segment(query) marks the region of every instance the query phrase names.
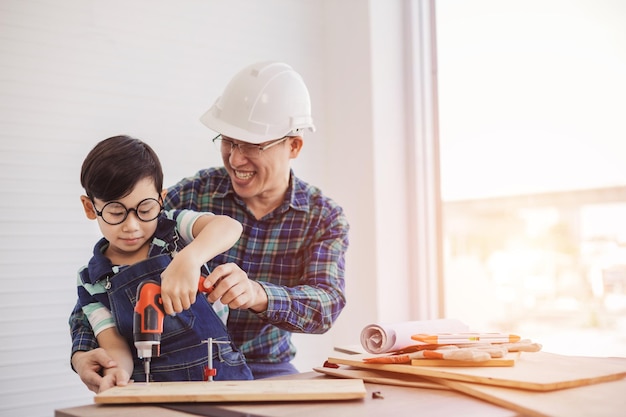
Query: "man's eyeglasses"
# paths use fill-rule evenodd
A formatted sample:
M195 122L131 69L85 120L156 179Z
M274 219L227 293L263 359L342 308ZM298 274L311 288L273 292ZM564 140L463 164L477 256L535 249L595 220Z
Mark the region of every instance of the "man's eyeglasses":
M100 212L96 207L92 198L92 202L95 211L98 216L102 217L103 221L110 225L117 225L123 223L128 216L129 212L134 211L139 221L148 222L155 220L159 215L163 207L162 206L159 200L152 198L147 198L141 201L140 201L136 208L126 208L122 203L114 201L106 203Z
M253 158L259 157L262 152L270 148L287 140L290 136L287 136L274 140L262 145L243 143L237 143L230 139L226 138L221 135L217 135L212 141L221 153L230 155L236 147L244 157Z

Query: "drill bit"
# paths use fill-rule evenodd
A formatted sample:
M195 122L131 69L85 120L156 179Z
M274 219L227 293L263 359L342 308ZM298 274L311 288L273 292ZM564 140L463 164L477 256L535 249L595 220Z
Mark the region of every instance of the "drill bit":
M144 357L144 369L146 376L146 383L147 385L150 381L150 358L146 357Z

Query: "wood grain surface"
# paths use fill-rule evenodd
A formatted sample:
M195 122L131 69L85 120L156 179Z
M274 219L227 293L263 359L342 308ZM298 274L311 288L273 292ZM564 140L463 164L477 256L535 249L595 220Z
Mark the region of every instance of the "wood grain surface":
M115 387L98 394L93 398L97 404L150 403L195 402L221 402L286 401L337 400L349 400L362 398L367 394L362 379L296 380L272 380L266 379L249 381L223 381L201 382L203 381L134 383L121 387Z
M465 361L438 359L412 359L411 364L415 366L428 366L451 367L474 367L478 366L483 367L505 367L514 366L521 353L519 352L511 352L502 358L493 358L489 360L481 362Z
M361 369L350 367L328 368L330 367L317 367L312 370L330 376L342 378L361 379L365 382L372 383L419 388L434 389L450 389L445 386L420 376L412 375L403 375L396 373L377 370Z
M452 389L509 409L530 417L621 417L626 415L626 379L599 383L574 388L542 392L530 391L449 380L436 379L436 381Z
M543 352L523 353L516 362L514 367L428 367L408 365L384 365L363 363L360 358L367 355L354 355L339 357L332 357L327 360L331 363L351 366L363 369L371 369L443 379L538 391L547 391L589 385L596 383L618 380L626 376L626 362L621 358L608 358L569 356Z

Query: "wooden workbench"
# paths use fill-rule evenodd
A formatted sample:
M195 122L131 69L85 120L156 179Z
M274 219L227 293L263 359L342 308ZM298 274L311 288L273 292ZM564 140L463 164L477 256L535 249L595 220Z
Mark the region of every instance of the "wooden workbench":
M468 416L495 417L512 417L520 415L512 411L450 390L428 389L366 383L367 396L361 400L337 401L326 401L231 404L193 404L195 414L170 409L157 405L88 405L56 410L55 417L123 417L127 416L138 417L187 417L199 414L200 409L204 410L206 415L218 417L262 416L273 417L317 417L327 415L332 416L339 415L347 417L378 417L382 416L411 417L422 414L432 417L444 417L461 415ZM288 377L292 379L308 379L329 378L313 371ZM372 398L374 392L379 392L383 398Z

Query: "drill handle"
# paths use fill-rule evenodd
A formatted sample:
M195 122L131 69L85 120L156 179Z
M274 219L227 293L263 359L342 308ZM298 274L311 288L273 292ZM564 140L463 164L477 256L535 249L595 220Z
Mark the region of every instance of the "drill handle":
M135 306L135 310L134 332L136 336L140 335L140 341L142 336L151 335L158 335L160 341L160 336L163 332L163 324L165 314L161 297L161 287L156 281L148 280L140 283L137 289L137 301Z

